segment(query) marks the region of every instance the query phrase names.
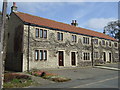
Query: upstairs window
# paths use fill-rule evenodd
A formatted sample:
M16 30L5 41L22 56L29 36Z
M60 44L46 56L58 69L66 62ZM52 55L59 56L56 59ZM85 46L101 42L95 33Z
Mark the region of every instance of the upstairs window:
M40 29L36 28L36 30L35 34L36 38L40 38L38 37L43 38L47 38L47 30Z
M47 30L44 30L44 36L43 34L44 38L47 38Z
M58 32L57 35L57 37L59 41L63 41L63 33Z
M98 44L98 39L94 39L94 44Z
M87 37L83 37L83 43L85 44L89 44L89 38Z
M40 37L39 36L39 30L40 29L36 28L36 38Z
M109 46L112 46L112 44L110 40L109 42Z
M118 43L114 43L114 46L117 47L118 47Z
M102 45L105 45L105 41L103 39L102 41Z
M77 36L76 35L72 35L72 42L76 42L77 40Z
M40 38L43 38L43 29L40 29Z

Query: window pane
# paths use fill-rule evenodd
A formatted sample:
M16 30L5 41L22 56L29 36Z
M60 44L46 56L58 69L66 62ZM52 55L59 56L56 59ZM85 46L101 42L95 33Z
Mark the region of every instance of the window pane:
M85 37L83 37L83 42L85 45Z
M36 28L36 38L39 37L39 29Z
M35 50L35 60L38 60L39 58L39 51L37 50Z
M43 60L43 52L44 51L40 50L40 60Z
M47 60L47 51L45 49L44 53L43 57L44 55L44 60Z
M72 41L74 41L74 35L72 35Z
M77 40L77 36L75 34L75 43Z
M44 38L47 38L47 30L44 30Z
M60 40L60 33L58 31L57 36L58 40Z
M61 33L61 41L63 41L63 33Z
M43 38L43 29L40 29L40 38Z

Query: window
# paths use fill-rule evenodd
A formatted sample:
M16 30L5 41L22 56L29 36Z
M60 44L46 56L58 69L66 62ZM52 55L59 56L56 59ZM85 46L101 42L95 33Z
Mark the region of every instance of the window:
M98 52L94 52L94 58L99 58L99 56Z
M44 60L47 60L47 52L48 51L44 50L43 57Z
M76 42L77 40L77 39L76 35L72 35L72 42Z
M63 41L63 33L58 32L57 35L57 37L59 41Z
M42 38L47 38L47 30L40 29L36 28L36 35L35 33L37 39L39 37Z
M44 30L44 36L43 34L44 38L47 38L47 30Z
M36 28L36 38L40 37L39 36L39 30L40 29Z
M43 50L40 50L40 60L43 60Z
M109 41L109 46L112 46L111 41Z
M83 43L85 44L89 44L89 38L87 37L83 37Z
M43 29L40 29L40 38L43 38Z
M117 53L115 53L115 58L119 58L119 54Z
M98 44L98 39L94 39L94 44Z
M113 46L118 47L118 44L116 43L113 44L115 45Z
M105 45L105 41L103 39L102 41L102 45Z
M38 60L39 58L39 50L35 50L35 60Z
M47 60L47 50L35 50L35 60L42 60L40 61L44 60Z
M83 59L86 60L90 60L90 53L85 52L84 54L83 52Z

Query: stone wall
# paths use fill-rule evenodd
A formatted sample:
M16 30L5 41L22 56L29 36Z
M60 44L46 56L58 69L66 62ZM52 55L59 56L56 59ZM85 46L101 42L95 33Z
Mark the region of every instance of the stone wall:
M76 66L87 66L92 64L91 61L93 59L88 60L87 61L83 60L83 52L90 52L90 54L92 53L91 40L92 38L88 36L78 35L77 36L77 41L78 42L74 43L70 40L72 40L71 35L75 35L73 33L65 32L61 31L53 30L46 28L31 26L30 27L30 36L29 41L30 39L29 46L30 46L29 49L30 53L29 51L30 60L29 64L30 69L37 68L37 69L46 68L56 68L61 67L58 64L58 51L64 51L64 66L62 67L72 67L71 62L71 52L76 52ZM111 47L107 46L103 46L101 43L102 40L98 38L99 42L99 44L97 45L93 45L93 52L98 51L99 53L99 58L95 59L94 60L93 58L95 64L101 63L105 62L103 60L103 52L106 52L106 61L109 61L109 57L108 54L111 53L112 53L112 58L113 58L112 62L116 61L116 59L114 59L114 54L116 50L117 52L117 48L114 48L114 43L112 40L112 45ZM23 54L24 60L24 71L27 70L27 59L28 41L28 25L24 25L24 56ZM41 50L47 50L48 52L48 60L46 61L35 61L35 53L34 53L36 49ZM47 34L47 39L35 38L35 29L37 28L44 29L48 31ZM57 38L57 32L62 32L63 34L64 40L62 41L58 41ZM89 37L90 41L90 44L87 45L83 44L83 37ZM107 41L109 40L104 40Z

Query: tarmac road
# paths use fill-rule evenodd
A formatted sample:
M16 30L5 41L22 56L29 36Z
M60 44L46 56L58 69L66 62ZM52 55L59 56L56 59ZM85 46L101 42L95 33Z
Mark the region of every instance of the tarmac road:
M33 88L118 88L118 71L105 69L96 68L88 67L86 68L82 68L66 69L55 70L51 70L48 72L55 73L56 73L60 75L61 76L67 77L72 79L71 81L59 83L52 83L45 85L43 85L35 87L30 87ZM113 66L115 66L118 64L113 64Z

